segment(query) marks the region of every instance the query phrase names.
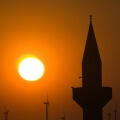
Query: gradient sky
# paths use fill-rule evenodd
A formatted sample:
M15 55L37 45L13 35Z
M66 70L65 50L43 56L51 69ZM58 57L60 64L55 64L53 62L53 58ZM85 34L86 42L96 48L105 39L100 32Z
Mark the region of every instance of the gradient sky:
M50 104L49 109L49 120L59 120L61 116L65 113L67 120L82 120L82 110L72 99L72 86L76 87L81 86L81 79L77 78L82 74L81 68L81 64L86 41L89 25L89 15L92 14L93 16L93 25L102 61L102 80L103 86L108 86L113 88L113 98L106 106L103 111L104 119L107 119L107 112L111 111L112 115L112 119L114 119L113 108L114 110L117 105L118 113L120 112L120 97L119 93L120 89L120 1L118 0L73 0L0 0L0 48L1 60L0 64L1 68L0 75L0 119L4 119L3 111L5 110L5 105L10 111L9 116L9 120L45 120L45 106L43 103L46 101L48 93L48 96ZM17 71L18 60L21 56L27 54L33 54L37 56L44 63L45 67L45 73L43 77L38 81L34 82L29 82L22 79L19 75Z

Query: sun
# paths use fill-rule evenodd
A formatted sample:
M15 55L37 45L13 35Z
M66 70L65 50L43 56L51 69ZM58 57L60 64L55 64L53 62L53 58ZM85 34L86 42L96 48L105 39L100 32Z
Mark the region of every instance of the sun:
M18 67L18 71L21 77L26 80L29 81L35 81L40 79L43 75L45 70L44 67L43 63L37 58L35 57L27 57L23 59L22 59L19 64Z

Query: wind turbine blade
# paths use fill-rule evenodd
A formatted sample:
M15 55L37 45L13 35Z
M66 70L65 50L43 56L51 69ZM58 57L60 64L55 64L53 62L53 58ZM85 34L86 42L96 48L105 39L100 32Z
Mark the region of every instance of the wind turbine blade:
M48 106L50 106L50 104L48 96L48 92L46 92L47 100ZM47 91L47 90L46 89L46 91Z

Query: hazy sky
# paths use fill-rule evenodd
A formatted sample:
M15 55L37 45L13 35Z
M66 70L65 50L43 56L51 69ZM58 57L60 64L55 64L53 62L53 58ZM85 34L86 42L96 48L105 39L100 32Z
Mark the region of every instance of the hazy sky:
M117 105L118 112L118 116L120 111L120 97L119 93L120 89L120 71L120 4L119 0L60 0L0 0L0 48L1 60L0 64L1 68L0 75L0 119L4 120L4 116L3 112L6 106L10 111L9 116L9 120L45 120L45 105L43 104L46 100L47 93L50 102L49 111L49 120L59 120L61 116L65 113L67 120L78 120L82 119L82 110L72 99L72 91L71 86L77 87L82 85L81 83L81 79L77 78L82 74L81 68L82 68L81 64L85 45L89 26L89 15L92 14L93 16L93 25L102 61L102 70L103 86L108 86L113 88L113 99L108 103L104 109L103 113L104 119L107 119L107 112L111 111L113 120L114 116L113 111ZM21 56L26 54L34 54L44 63L45 67L45 73L43 77L38 81L34 82L28 82L22 79L19 75L17 71L18 60Z

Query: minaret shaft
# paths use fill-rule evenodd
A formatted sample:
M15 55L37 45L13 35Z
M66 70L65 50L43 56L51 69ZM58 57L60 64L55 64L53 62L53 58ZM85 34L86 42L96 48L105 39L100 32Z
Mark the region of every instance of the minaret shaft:
M102 112L102 108L98 108L100 109L95 109L95 111L92 110L94 109L84 109L83 112L83 120L101 120L103 119ZM91 111L93 112L90 112ZM91 118L92 118L93 119L91 119Z

